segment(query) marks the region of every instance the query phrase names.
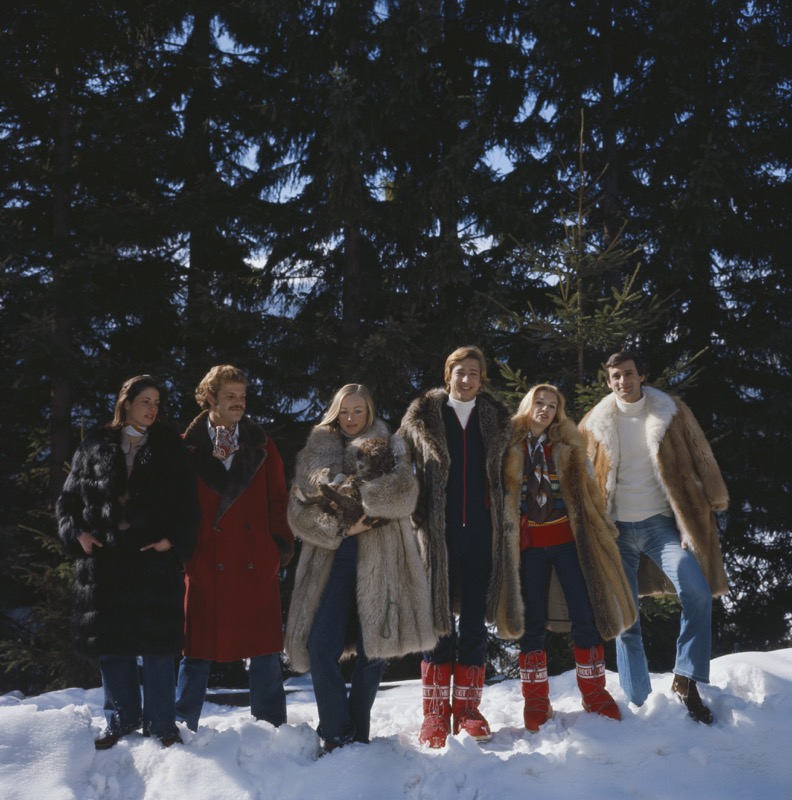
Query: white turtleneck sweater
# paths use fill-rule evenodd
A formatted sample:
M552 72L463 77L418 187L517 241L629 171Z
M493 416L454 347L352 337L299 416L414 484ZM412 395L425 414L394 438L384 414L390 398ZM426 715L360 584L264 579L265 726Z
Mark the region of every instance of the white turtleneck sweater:
M459 420L461 426L464 430L475 405L476 399L468 401L463 401L457 400L449 396L448 404L455 412Z
M618 411L617 418L619 441L619 455L612 514L615 520L623 522L638 522L658 514L671 515L671 509L654 470L651 456L647 442L646 429L647 414L646 407L646 395L642 396L637 402L625 403L617 398L616 402Z

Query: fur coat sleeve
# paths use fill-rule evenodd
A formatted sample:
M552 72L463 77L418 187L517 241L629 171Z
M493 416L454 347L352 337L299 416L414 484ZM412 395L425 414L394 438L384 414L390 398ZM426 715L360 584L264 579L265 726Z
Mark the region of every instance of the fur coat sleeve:
M316 426L309 435L306 445L297 455L294 479L288 500L288 516L289 524L296 537L313 546L333 550L337 549L341 542L341 522L336 514L328 511L320 504L305 503L304 498L315 495L319 484L331 482L337 475L346 473L344 440L339 432L331 426ZM389 438L389 433L383 421L375 420L366 435L384 438Z
M392 471L373 480L363 482L360 487L361 501L366 514L371 518L390 519L408 518L414 511L418 497L418 482L414 474L404 441L400 436L395 435L390 438L391 447L396 458L396 466ZM349 467L345 465L349 474Z

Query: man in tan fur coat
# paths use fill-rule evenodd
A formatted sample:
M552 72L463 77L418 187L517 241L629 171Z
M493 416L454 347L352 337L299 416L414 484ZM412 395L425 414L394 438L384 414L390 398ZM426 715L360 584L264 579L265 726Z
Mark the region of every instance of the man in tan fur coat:
M609 513L619 529L618 543L627 576L636 596L677 591L682 606L680 631L677 641L673 688L694 720L707 724L713 721L712 713L700 698L696 683L709 683L711 647L711 598L728 592L714 512L726 510L729 495L711 449L691 410L683 402L653 388L643 386L646 373L639 358L630 352L613 353L605 365L612 394L600 401L582 420L580 427L586 434L597 480L605 496ZM640 706L652 690L639 621L617 638L617 659L621 685L630 701Z

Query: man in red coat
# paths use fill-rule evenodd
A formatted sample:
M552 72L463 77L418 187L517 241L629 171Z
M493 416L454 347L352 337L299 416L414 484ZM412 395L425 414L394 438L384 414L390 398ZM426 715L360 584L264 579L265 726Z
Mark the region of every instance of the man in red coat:
M294 538L286 522L287 494L283 464L275 444L259 426L245 415L247 375L230 365L213 366L196 389L196 398L203 411L187 428L184 439L197 480L201 517L196 550L186 566L185 647L179 669L176 703L177 718L196 731L207 687L212 660L225 662L248 658L251 714L276 726L286 722L286 703L280 668L280 655L283 645L278 572L293 556Z

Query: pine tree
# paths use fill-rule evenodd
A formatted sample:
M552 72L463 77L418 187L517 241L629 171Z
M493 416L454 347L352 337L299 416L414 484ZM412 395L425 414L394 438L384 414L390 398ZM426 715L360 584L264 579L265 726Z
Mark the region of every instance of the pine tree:
M640 269L637 249L628 250L622 245L621 231L614 233L592 228L592 216L601 203L604 174L590 175L585 166L584 118L581 112L578 159L574 169L564 168L560 174L566 198L574 207L558 212L564 235L547 249L528 246L517 248L516 257L522 256L525 272L539 277L545 287L539 303L529 301L524 310L509 309L507 292L497 301L505 314L501 319L501 327L511 331L518 342L512 350L529 354L533 377L527 377L524 366L514 367L502 362L501 370L509 387L521 396L536 382L554 381L565 394L572 414L581 414L601 396L601 380L593 386L603 354L628 347L655 324L663 310L663 302L657 297L646 298L638 280Z

